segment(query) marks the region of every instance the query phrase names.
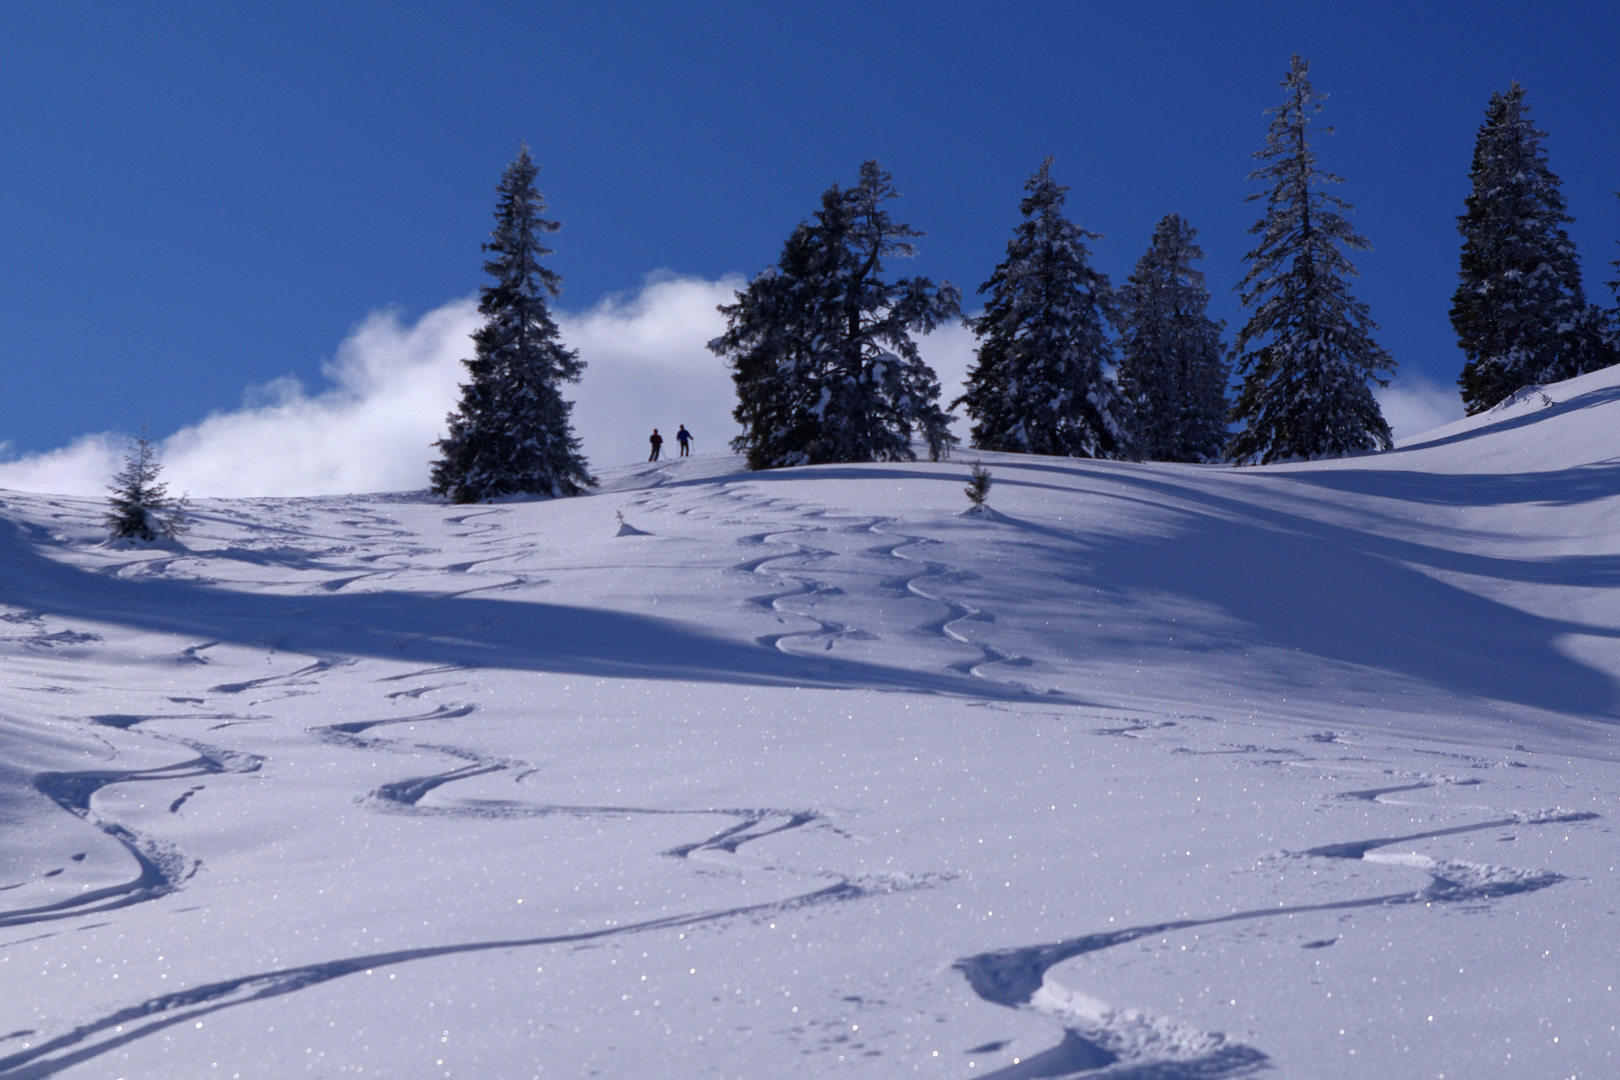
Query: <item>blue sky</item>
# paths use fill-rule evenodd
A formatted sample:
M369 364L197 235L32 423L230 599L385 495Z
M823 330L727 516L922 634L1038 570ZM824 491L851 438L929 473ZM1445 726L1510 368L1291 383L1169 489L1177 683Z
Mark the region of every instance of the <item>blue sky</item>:
M1255 213L1246 179L1291 52L1306 55L1336 133L1317 146L1375 249L1358 257L1359 284L1404 379L1451 385L1461 364L1447 319L1471 146L1489 94L1521 80L1565 188L1591 295L1607 304L1620 229L1620 94L1616 94L1620 4L1523 4L905 3L473 3L59 5L0 14L0 133L9 149L0 172L0 364L0 438L16 456L58 448L87 433L150 427L161 437L242 402L245 389L290 375L318 392L322 367L370 312L393 308L406 323L476 290L496 179L522 140L532 145L552 214L563 222L550 263L566 280L562 308L581 313L613 293L630 299L656 271L709 280L759 271L830 181L851 182L862 159L878 158L906 195L894 213L929 233L904 271L953 281L971 294L1002 255L1024 179L1051 153L1074 220L1101 234L1094 261L1117 280L1127 274L1160 216L1178 211L1200 229L1216 314L1237 325L1235 284ZM618 411L627 427L675 426L649 402L626 400Z

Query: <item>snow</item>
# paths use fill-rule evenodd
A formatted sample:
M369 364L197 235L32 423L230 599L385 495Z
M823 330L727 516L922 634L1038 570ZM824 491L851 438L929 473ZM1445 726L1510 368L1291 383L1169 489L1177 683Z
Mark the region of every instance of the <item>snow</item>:
M98 499L0 494L0 1077L578 1077L1611 1077L1620 1055L1615 820L1620 811L1620 594L1616 590L1618 371L1587 375L1369 457L1243 469L974 454L994 474L989 513L964 515L968 462L849 465L747 473L728 455L695 456L607 472L594 496L452 508L418 494L198 501L193 530L176 546L107 547Z

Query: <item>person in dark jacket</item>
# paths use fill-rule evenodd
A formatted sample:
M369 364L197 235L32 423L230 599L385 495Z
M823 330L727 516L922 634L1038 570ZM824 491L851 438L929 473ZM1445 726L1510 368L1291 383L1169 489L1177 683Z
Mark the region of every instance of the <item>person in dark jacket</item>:
M680 448L679 452L680 456L689 456L689 444L692 438L691 434L682 424L679 429L676 436Z
M649 458L649 462L656 461L660 456L663 439L655 427L650 437L651 451Z

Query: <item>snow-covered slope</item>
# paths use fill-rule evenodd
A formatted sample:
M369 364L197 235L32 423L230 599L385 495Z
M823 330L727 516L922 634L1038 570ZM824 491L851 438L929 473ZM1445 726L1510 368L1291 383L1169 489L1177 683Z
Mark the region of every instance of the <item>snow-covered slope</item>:
M103 547L96 501L0 493L0 1077L696 1077L1613 1077L1620 1068L1620 917L1616 913L1620 695L1620 376L1605 371L1366 459L1244 470L981 455L996 479L987 516L964 516L967 461L743 473L725 456L624 469L589 498L464 508L407 496L207 501L182 546L128 551Z

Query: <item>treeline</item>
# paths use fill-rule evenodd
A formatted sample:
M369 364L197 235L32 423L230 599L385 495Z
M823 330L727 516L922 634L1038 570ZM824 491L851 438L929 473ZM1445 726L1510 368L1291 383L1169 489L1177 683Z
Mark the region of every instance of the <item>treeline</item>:
M1049 157L1029 180L1006 256L979 289L985 309L966 323L980 340L964 394L947 406L965 409L976 449L1068 456L1199 462L1265 463L1388 449L1392 438L1369 384L1387 385L1397 364L1373 337L1379 327L1348 285L1355 272L1347 253L1370 247L1346 220L1351 205L1331 190L1343 179L1318 167L1312 143L1323 96L1312 90L1306 61L1295 55L1251 178L1263 187L1248 199L1263 206L1238 290L1247 319L1228 345L1210 315L1195 229L1175 213L1163 218L1127 281L1117 287L1089 262L1091 234L1064 216L1065 188L1053 179ZM919 231L894 219L886 206L898 196L889 174L869 160L852 187L828 187L817 210L789 234L778 260L721 307L727 330L708 345L732 370L742 434L733 444L753 469L834 462L912 460L915 439L937 460L955 444L937 376L920 357L915 338L961 315L962 295L951 283L887 275L887 261L910 256ZM1585 296L1564 201L1518 84L1492 97L1477 138L1465 211L1459 282L1450 315L1467 360L1458 381L1469 414L1487 410L1523 386L1555 381L1620 362L1620 281L1612 282L1617 308L1602 310ZM578 380L585 364L561 343L547 307L559 280L540 264L539 234L555 229L533 184L536 169L525 147L503 176L480 311L487 317L432 478L433 490L462 503L515 493L574 495L594 484L572 432L559 383Z

